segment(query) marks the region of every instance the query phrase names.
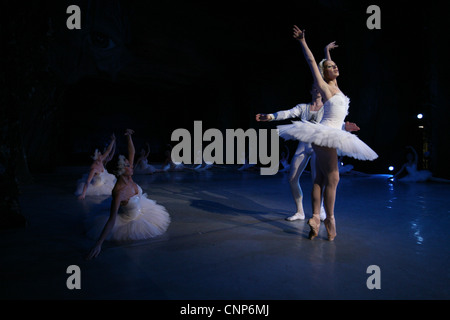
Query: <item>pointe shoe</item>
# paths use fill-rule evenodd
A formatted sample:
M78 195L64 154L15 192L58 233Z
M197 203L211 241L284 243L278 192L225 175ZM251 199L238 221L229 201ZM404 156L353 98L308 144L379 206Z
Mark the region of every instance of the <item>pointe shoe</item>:
M318 223L314 217L308 220L308 222L307 222L311 229L309 233L309 239L312 240L316 237L318 236L320 224L320 218Z
M305 214L301 212L296 212L295 214L285 219L288 221L303 220L305 219Z
M334 217L330 218L332 219L328 218L324 220L324 224L326 228L328 235L328 239L329 241L333 241L334 240L336 236L336 232L335 221Z

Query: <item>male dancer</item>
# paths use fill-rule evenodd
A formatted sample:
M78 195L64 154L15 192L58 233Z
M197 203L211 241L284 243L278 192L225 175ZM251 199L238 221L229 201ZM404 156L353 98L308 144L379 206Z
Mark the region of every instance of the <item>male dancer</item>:
M300 220L304 220L305 216L302 203L303 197L303 193L299 183L300 177L307 165L310 158L312 157L311 166L311 171L312 181L314 181L315 175L315 162L314 153L311 144L302 142L299 142L297 149L291 161L289 176L289 182L291 190L297 209L294 215L291 216L285 219L291 221ZM289 110L281 111L271 114L256 114L256 121L276 121L294 118L299 118L302 120L318 122L320 121L323 115L323 105L320 94L315 88L312 88L311 93L313 98L311 103L307 104L302 103ZM320 217L323 221L326 216L322 205Z

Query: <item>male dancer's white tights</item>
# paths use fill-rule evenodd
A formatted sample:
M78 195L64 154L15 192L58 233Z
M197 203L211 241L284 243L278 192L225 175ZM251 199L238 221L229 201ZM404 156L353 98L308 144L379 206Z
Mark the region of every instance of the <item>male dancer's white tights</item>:
M302 142L299 142L297 149L291 161L289 177L289 181L290 187L296 206L297 210L295 214L287 218L288 221L301 220L305 219L305 216L303 208L303 193L299 181L300 181L300 177L307 165L311 157L311 172L312 182L314 183L315 178L316 174L316 163L315 154L310 144ZM326 218L325 211L322 204L320 216L321 220L323 220Z

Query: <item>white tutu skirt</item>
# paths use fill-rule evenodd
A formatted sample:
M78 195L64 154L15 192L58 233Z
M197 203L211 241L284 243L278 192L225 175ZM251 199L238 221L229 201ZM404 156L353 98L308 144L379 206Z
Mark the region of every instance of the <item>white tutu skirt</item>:
M111 195L113 189L117 180L113 174L108 173L105 168L104 171L93 178L87 188L86 192L86 196L94 196L107 195ZM84 186L87 180L89 174L84 174L81 179L77 180L77 187L75 193L76 197L82 194Z
M409 182L421 182L426 181L432 177L432 172L428 170L417 170L416 166L414 165L412 166L407 166L406 169L408 174L407 175L403 177L398 179L398 181Z
M282 125L277 126L279 135L286 140L298 140L304 142L326 147L335 148L340 156L347 156L362 160L375 160L378 156L373 150L356 136L356 135L341 129L327 126L320 123L314 123L306 121L293 121L292 124Z
M116 218L114 226L106 239L120 242L125 241L141 240L155 237L165 233L171 221L168 213L164 207L158 204L153 200L147 198L147 195L141 193L131 198L126 206L120 208ZM104 209L98 214L88 218L86 222L87 236L97 241L110 215L109 207Z

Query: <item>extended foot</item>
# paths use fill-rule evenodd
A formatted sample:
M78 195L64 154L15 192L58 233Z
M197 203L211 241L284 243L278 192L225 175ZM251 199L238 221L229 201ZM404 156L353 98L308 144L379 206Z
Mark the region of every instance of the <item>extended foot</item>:
M309 239L312 240L316 237L318 236L319 230L320 225L320 219L315 219L314 217L308 220L308 222L307 222L311 229L309 235Z
M285 219L288 221L303 220L305 219L305 214L301 212L296 212L295 214Z

